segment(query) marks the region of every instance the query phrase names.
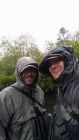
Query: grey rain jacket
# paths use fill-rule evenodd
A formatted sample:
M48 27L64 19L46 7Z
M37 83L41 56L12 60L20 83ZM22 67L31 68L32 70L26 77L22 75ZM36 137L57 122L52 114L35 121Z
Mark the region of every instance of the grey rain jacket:
M32 58L28 57L23 57L19 59L16 65L16 71L15 69L17 83L14 84L4 89L0 92L0 140L47 140L48 125L47 121L47 115L46 111L43 106L44 98L44 94L40 87L35 83L37 83L38 75L38 66ZM37 71L37 77L33 84L34 85L29 86L25 85L24 84L21 79L20 75L20 71L25 68L29 66L27 65L30 65L36 67ZM20 88L30 95L34 97L36 100L42 104L42 107L40 106L29 98L27 95L23 94L23 92L17 90L17 89L11 86L15 86Z
M42 73L47 75L47 74L51 76L49 73L48 68L48 62L50 58L50 56L53 61L53 57L58 57L60 55L64 61L65 66L65 70L64 71L59 78L55 80L55 82L58 86L58 96L57 103L55 107L54 115L53 115L50 129L50 133L49 140L79 140L79 64L76 57L74 55L73 48L69 46L58 46L51 50L45 57L40 64L39 68Z

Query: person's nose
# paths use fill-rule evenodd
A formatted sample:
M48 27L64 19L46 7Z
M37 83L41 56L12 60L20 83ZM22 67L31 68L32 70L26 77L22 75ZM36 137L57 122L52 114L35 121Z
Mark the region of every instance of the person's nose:
M31 74L30 70L27 74L29 77Z

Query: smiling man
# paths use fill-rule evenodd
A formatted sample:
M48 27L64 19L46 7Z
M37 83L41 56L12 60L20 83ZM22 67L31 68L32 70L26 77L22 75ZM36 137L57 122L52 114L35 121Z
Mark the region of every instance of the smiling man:
M50 66L49 66L49 71L53 78L56 79L62 74L63 71L64 71L64 63L63 60L58 60L57 58L56 62L51 62L49 61L49 64ZM51 64L51 65L50 64Z
M0 140L48 140L48 127L49 123L48 119L48 115L45 108L44 107L43 102L44 104L44 94L41 88L37 85L38 75L39 75L38 64L30 57L22 57L17 60L15 71L16 77L16 83L2 90L0 94Z
M58 97L56 105L54 111L52 119L51 124L49 135L49 140L79 140L79 64L77 60L75 54L74 56L74 51L72 47L68 46L58 46L56 47L55 47L44 57L39 66L40 72L45 75L49 75L52 79L53 78L58 87Z
M21 73L21 77L23 81L26 85L32 85L35 80L37 76L37 69L35 67L29 66L28 68L24 69Z

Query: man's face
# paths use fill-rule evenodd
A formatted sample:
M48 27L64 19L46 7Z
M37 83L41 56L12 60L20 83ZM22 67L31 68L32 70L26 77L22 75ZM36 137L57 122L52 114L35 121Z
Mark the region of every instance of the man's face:
M21 77L23 81L26 85L31 85L33 83L37 76L36 70L34 68L28 67L30 68L26 68L21 74Z
M62 60L52 63L50 67L49 66L49 71L53 78L55 79L59 78L59 77L62 73L64 70L64 64L63 60Z

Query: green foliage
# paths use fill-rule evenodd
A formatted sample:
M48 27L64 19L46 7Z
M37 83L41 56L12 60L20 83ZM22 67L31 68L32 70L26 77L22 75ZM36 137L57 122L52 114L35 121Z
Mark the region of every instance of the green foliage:
M54 88L54 84L52 82L51 78L47 76L43 76L45 75L40 74L38 81L38 83L43 90L44 92L49 93L47 92L52 92Z
M75 53L78 59L79 59L79 42L74 41L76 42L73 43L74 51Z
M70 37L69 30L68 32L65 28L61 28L61 30L59 30L58 38L59 36L59 38L55 44L53 42L47 41L47 47L45 52L44 53L40 52L35 42L32 38L32 37L27 35L23 35L19 37L17 38L19 39L13 40L3 39L0 45L2 51L0 53L1 58L0 61L0 90L10 85L16 81L14 73L15 71L15 66L18 58L20 58L22 56L29 56L36 60L36 62L38 62L39 63L47 52L51 50L51 49L57 45L57 46L62 45L70 45L74 47L74 50L77 57L79 58L79 32L76 34L71 38ZM47 108L50 108L47 110L52 110L54 102L55 102L55 98L56 98L55 94L50 94L53 93L57 93L57 88L54 84L53 80L50 79L52 78L42 75L43 74L39 74L38 84L39 84L44 91L46 93L50 93L44 95L48 97L44 98L46 99ZM52 105L52 109L51 107Z
M61 28L63 29L58 32L62 33L60 35L60 40L58 40L55 44L51 42L48 41L47 43L48 45L47 44L47 49L45 53L40 52L35 42L32 38L32 37L25 35L20 36L17 40L13 40L11 41L3 39L0 46L4 53L3 52L3 57L1 57L0 64L0 89L1 89L13 83L14 81L15 83L15 77L14 75L15 67L17 59L21 57L22 56L29 56L33 58L39 63L47 51L51 50L55 45L72 45L74 48L76 56L79 58L79 31L77 34L76 33L72 39L68 38L70 37L69 34L69 30L68 32L65 28ZM50 77L44 76L40 74L39 76L38 83L42 88L45 92L53 91L55 87L53 82ZM64 39L62 41L62 35Z
M79 42L75 41L65 41L63 42L61 41L56 43L57 46L64 45L68 45L73 47L74 49L75 54L77 57L78 59L79 57Z
M13 75L8 76L4 74L0 74L0 90L3 89L3 88L8 86L15 82L15 76Z
M0 46L4 53L3 52L3 56L0 61L0 87L1 87L0 89L9 85L15 81L14 78L15 66L18 58L22 57L23 56L29 56L35 59L37 63L38 62L39 62L43 56L43 55L39 50L37 46L31 36L23 35L17 38L19 39L16 40L10 40L10 41L6 39L3 39Z

